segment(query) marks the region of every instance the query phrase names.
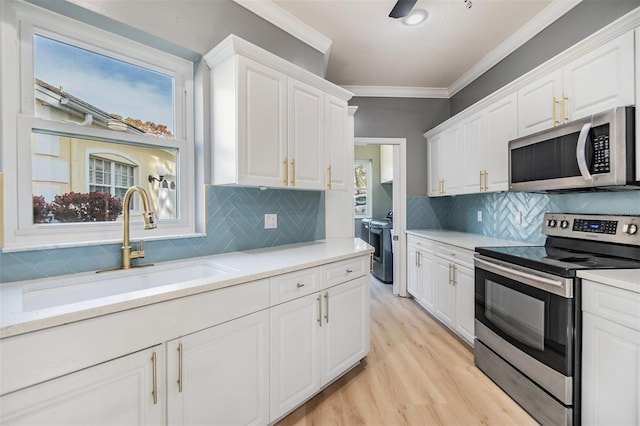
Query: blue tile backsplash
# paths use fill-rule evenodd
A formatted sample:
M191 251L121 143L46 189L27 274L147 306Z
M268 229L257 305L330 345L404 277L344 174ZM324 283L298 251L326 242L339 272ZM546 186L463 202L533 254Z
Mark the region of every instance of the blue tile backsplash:
M617 192L602 192L559 194L544 194L513 192L478 194L434 198L422 197L409 197L407 204L407 229L432 228L448 229L485 235L493 237L539 244L544 243L545 238L540 232L543 214L547 212L613 214L640 215L640 191L621 191ZM477 210L483 211L483 222L477 222ZM518 212L522 212L522 223L517 223L516 216Z
M146 244L146 262L156 262L318 240L325 237L324 192L304 191L248 188L211 186L207 188L207 237L151 241ZM631 214L640 215L640 190L614 192L558 194L510 193L492 193L433 198L423 197L407 197L407 229L441 228L539 244L545 242L540 230L543 213L548 212ZM0 253L0 283L101 269L116 268L120 262L120 244L9 253ZM265 213L276 213L278 217L278 229L264 230L264 217ZM477 210L483 211L483 222L477 222ZM522 224L517 223L515 215L522 211Z
M207 255L323 239L325 235L324 208L324 193L319 191L302 191L269 189L264 191L254 188L212 186L207 188L207 237L151 241L145 243L146 262L158 262ZM118 267L120 263L120 243L96 246L6 253L0 253L0 282L6 282ZM266 213L277 213L278 229L264 229L264 217Z

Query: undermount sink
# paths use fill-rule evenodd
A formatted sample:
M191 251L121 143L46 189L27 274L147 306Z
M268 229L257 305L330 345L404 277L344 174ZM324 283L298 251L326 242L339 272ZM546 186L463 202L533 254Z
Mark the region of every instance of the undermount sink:
M32 311L112 296L174 284L181 284L197 280L214 280L234 271L231 269L205 260L175 263L123 270L110 271L99 274L93 274L56 280L25 286L23 290L23 311Z

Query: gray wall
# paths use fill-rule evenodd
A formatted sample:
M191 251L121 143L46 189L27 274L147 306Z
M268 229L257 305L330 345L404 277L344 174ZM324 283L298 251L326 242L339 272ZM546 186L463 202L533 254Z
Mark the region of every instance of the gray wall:
M550 59L640 5L640 0L584 0L566 14L560 18L456 94L451 99L451 116L455 115L495 91Z
M230 0L168 0L158 1L136 0L28 0L33 3L93 25L141 42L193 60L209 51L230 34L234 34L251 42L318 75L323 76L324 68L324 55Z
M449 117L449 99L388 98L355 97L348 103L359 107L355 115L355 137L383 137L406 138L407 142L407 195L423 195L427 194L426 143L423 133L445 120Z

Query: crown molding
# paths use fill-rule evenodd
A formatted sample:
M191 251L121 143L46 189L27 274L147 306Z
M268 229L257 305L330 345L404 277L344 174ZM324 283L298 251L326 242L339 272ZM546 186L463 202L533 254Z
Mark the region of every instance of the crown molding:
M373 86L351 85L342 85L343 88L351 92L356 96L361 97L386 97L409 98L449 98L450 94L447 88L413 87L389 86Z
M322 53L327 59L333 41L279 6L271 0L232 0L236 3L305 43Z
M583 0L555 0L535 16L522 27L515 32L497 47L490 52L471 68L453 83L448 87L451 97L461 90L509 55L570 10Z

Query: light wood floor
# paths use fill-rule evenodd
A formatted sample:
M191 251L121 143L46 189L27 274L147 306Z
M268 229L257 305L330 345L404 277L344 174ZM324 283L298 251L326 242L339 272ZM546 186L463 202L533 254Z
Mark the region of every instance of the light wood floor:
M479 370L473 364L473 355L471 349L447 331L425 312L412 300L392 296L390 285L385 285L372 277L371 284L371 351L364 362L280 422L277 426L328 425L531 425L538 424Z

